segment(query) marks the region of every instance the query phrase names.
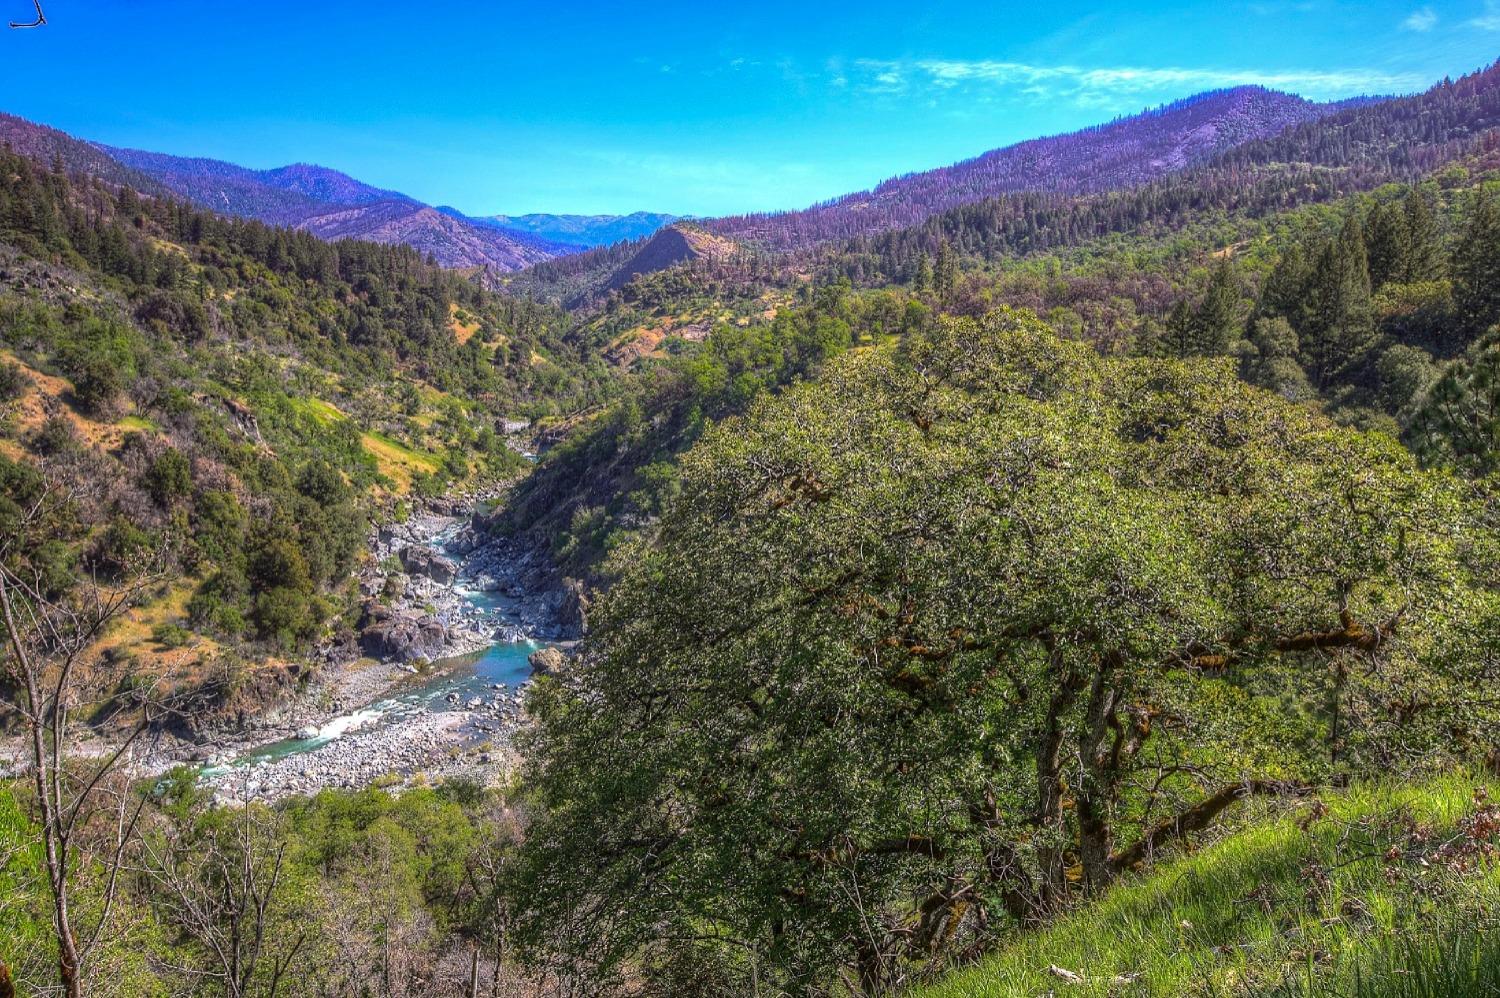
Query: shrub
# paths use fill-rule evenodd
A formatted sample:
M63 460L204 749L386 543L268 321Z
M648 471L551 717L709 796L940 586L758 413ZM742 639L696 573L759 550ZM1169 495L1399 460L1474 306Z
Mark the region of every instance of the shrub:
M192 490L192 481L189 461L182 453L174 448L169 448L156 458L146 471L143 483L147 491L160 506L169 507L179 500L188 496Z
M179 625L171 623L164 623L156 626L153 630L152 637L156 643L166 649L176 649L185 646L191 637L190 633Z
M19 398L26 393L32 383L32 379L16 364L4 361L0 366L0 402L12 401Z

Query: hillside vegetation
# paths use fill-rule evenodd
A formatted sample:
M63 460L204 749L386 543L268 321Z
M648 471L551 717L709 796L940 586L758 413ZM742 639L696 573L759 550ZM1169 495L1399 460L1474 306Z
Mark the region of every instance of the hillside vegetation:
M1120 887L1104 899L984 959L978 966L911 992L920 998L1007 998L1037 994L1192 996L1252 994L1293 998L1454 998L1494 994L1500 986L1500 928L1494 916L1500 899L1500 870L1493 861L1500 842L1500 812L1492 801L1496 783L1455 776L1418 786L1383 784L1324 794L1250 822L1197 853L1165 863L1149 877Z
M174 202L78 181L7 154L0 165L0 237L8 247L0 282L0 508L11 523L48 491L67 496L33 550L9 554L37 560L60 593L75 573L122 585L139 568L157 561L174 582L161 594L174 610L152 616L161 648L116 643L113 667L124 681L137 682L170 664L222 702L270 655L303 654L348 626L350 572L363 550L369 516L410 493L433 495L463 483L512 476L524 464L497 429L502 418L541 415L572 390L586 395L589 363L565 346L563 317L553 310L494 296L402 248L323 243L310 236L211 216Z
M31 734L13 778L0 780L0 998L7 967L27 993L184 996L719 996L1193 995L1217 998L1487 994L1498 980L1500 714L1500 66L1411 97L1327 107L1253 89L1212 94L1078 134L1046 139L788 216L691 222L507 276L439 266L415 249L343 239L373 218L397 232L416 215L465 240L464 220L311 167L251 175L220 164L163 163L269 211L343 198L350 223L304 231L209 215L49 134L30 134L47 161L0 154L0 558L7 730ZM141 731L258 711L351 657L370 524L504 485L475 527L504 533L526 588L555 571L584 639L539 653L516 738L482 763L486 784L403 773L369 787L240 808L219 807L194 770L133 772L97 747L138 714ZM503 431L528 420L534 467ZM75 666L92 692L69 695Z

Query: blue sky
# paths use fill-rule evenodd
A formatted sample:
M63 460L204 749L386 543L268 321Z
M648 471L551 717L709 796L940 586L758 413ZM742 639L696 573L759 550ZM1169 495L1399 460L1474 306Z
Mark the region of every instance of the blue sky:
M1319 99L1422 89L1437 79L1482 67L1500 57L1500 0L1335 2L1324 0L1188 3L885 2L553 2L549 3L158 0L43 0L51 24L41 30L0 33L2 109L102 142L266 167L307 160L341 169L363 180L473 213L670 211L703 215L797 207L1033 136L1073 129L1210 88L1255 82ZM0 0L0 17L28 15L30 0Z

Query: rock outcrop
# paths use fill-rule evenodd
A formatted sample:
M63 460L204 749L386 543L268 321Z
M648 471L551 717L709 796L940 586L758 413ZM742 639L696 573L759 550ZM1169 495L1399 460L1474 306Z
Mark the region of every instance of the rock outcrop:
M570 638L580 638L587 633L587 617L590 601L586 587L580 580L565 578L562 585L562 589L557 611L558 623L564 635Z
M397 612L376 603L367 607L360 635L360 643L366 654L376 658L406 662L422 660L428 661L442 657L448 637L447 629L441 620L431 615L408 612Z
M424 576L442 585L451 585L456 579L460 568L454 561L439 554L429 547L418 545L411 545L402 550L399 557L405 571L410 574Z
M540 649L529 656L528 663L534 673L546 675L560 675L567 665L567 657L557 648L550 647Z

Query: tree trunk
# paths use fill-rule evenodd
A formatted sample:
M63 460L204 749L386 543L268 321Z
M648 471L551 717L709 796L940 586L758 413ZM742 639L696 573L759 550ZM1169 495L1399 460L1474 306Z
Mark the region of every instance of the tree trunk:
M1091 688L1081 752L1084 765L1084 778L1076 794L1076 803L1079 826L1079 850L1086 885L1091 892L1099 892L1107 888L1115 877L1109 861L1115 844L1110 815L1118 782L1118 761L1110 747L1110 734L1118 729L1117 710L1121 693L1111 680L1119 661L1115 655L1101 657Z
M1062 800L1064 790L1062 772L1063 716L1076 700L1079 685L1074 677L1064 675L1060 663L1060 656L1055 650L1052 654L1058 687L1050 702L1037 755L1038 802L1037 823L1044 844L1038 849L1039 881L1037 888L1038 899L1043 915L1059 910L1067 894L1066 863L1060 842L1047 840L1048 836L1061 837L1063 831Z

